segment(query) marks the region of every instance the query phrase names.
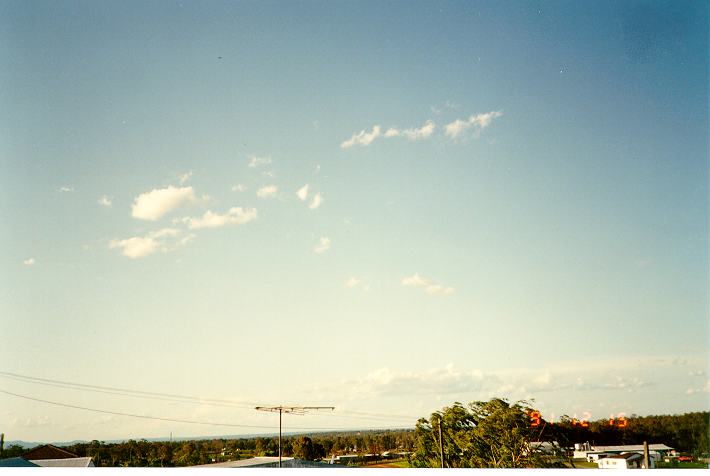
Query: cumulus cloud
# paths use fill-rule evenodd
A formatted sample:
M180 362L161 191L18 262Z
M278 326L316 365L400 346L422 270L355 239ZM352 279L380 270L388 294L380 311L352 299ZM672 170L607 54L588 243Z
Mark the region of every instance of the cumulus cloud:
M324 253L330 249L331 242L330 238L326 237L321 237L318 244L314 247L313 251L318 254Z
M132 217L140 219L153 221L157 220L166 214L186 204L193 203L197 201L193 188L191 186L179 188L172 186L162 189L155 189L149 192L144 193L135 198L132 208Z
M99 198L97 202L101 205L105 207L111 207L112 205L112 197L106 196L108 195L104 195Z
M256 195L260 198L270 198L276 196L276 195L278 191L278 187L275 185L269 185L261 188L257 190Z
M698 393L710 393L710 380L707 380L705 385L701 388L688 388L685 393L688 395L692 395Z
M452 363L446 366L419 372L399 372L386 368L379 369L369 374L363 379L344 381L343 385L359 396L368 398L384 396L397 397L416 395L470 394L482 390L491 390L499 386L500 381L497 376L484 373L479 370L463 371L456 369Z
M302 201L306 200L308 195L309 185L307 184L297 190L296 194L298 198Z
M235 192L243 192L247 189L246 188L245 186L241 184L237 184L232 187L231 190Z
M74 188L73 187L63 186L58 189L58 191L62 193L67 193L74 192Z
M433 133L436 127L435 123L429 119L424 125L419 128L402 129L390 128L384 133L384 137L388 138L397 137L403 137L411 141L422 140L430 137Z
M341 143L340 148L346 149L352 147L356 145L367 146L371 144L374 140L381 136L381 129L379 125L375 125L370 132L363 130L358 133L353 134L351 138Z
M502 111L491 111L489 112L470 116L466 119L458 119L450 123L445 126L445 135L452 139L456 139L470 129L474 129L478 133L490 125L493 119L502 116Z
M429 295L449 295L454 293L454 288L442 285L422 276L416 273L414 275L403 278L401 282L402 286L421 288Z
M346 281L345 286L351 288L356 287L361 283L361 279L356 277L351 277Z
M254 208L249 208L245 209L241 207L234 207L224 214L213 213L210 209L201 217L185 217L179 221L185 223L191 229L217 228L229 225L242 225L254 220L258 217L258 211Z
M319 208L323 201L322 196L320 193L316 193L313 197L312 201L309 205L309 209L314 210L318 208Z
M173 228L165 228L149 233L145 236L137 236L124 239L116 239L109 242L109 249L120 249L123 255L132 259L140 258L148 256L157 252L166 252L171 251L187 243L193 239L195 235L184 235L180 230Z
M23 261L23 264L26 266L33 266L35 263L36 262L34 258L32 257Z
M251 168L255 168L266 165L273 163L270 157L261 157L253 156L254 155L250 156L250 160L248 166Z

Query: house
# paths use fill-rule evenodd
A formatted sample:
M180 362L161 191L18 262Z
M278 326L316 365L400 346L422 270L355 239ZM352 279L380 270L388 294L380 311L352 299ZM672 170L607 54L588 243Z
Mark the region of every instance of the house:
M644 460L644 455L634 452L626 452L628 453L617 454L599 459L597 463L600 469L645 469ZM654 457L649 457L649 469L655 468Z
M590 445L588 442L583 444L576 444L574 449L573 458L585 459L589 462L596 462L605 457L629 452L638 453L643 455L644 449L644 445L616 445L612 446ZM659 462L665 455L673 451L673 448L663 444L648 444L649 455L653 457Z
M22 457L36 466L49 467L95 467L91 457L81 457L67 450L49 444L32 449Z

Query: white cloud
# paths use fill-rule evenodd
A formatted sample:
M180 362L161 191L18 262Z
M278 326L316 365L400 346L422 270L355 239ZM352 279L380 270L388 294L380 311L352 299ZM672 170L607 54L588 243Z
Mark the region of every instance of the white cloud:
M414 275L402 278L401 284L404 286L422 288L427 294L437 296L453 294L455 290L451 287L444 286L420 275L416 272Z
M319 244L314 247L313 251L318 254L323 253L329 250L330 248L331 242L330 238L326 237L321 237L319 241Z
M432 295L446 295L453 294L455 290L451 287L445 287L441 285L437 284L433 284L425 287L425 293Z
M358 286L361 282L361 279L356 277L351 277L346 281L345 286L351 288Z
M274 172L269 170L270 171L264 171L262 172L262 176L269 178L273 178L272 179L276 176Z
M192 170L188 172L183 174L178 177L180 185L181 184L182 185L189 181L193 174Z
M275 185L269 185L261 188L257 190L256 195L260 198L269 198L274 197L277 193L279 188Z
M425 286L429 284L430 280L421 276L417 272L413 275L408 277L403 278L401 282L403 286L409 286L416 287Z
M363 398L369 398L385 396L396 397L419 395L469 394L477 391L493 389L499 386L500 382L499 378L492 374L486 374L479 370L463 371L456 369L453 364L449 364L444 367L418 372L398 372L385 368L378 369L361 379L342 382L343 387L348 387L350 391Z
M243 192L247 189L246 188L245 186L241 184L237 184L232 187L231 190L235 192Z
M450 123L445 126L445 135L452 139L456 139L466 131L473 128L478 133L490 125L493 119L502 116L502 111L491 111L489 112L476 115L472 115L467 119L458 119Z
M403 137L411 141L422 140L430 137L433 133L436 127L435 123L429 119L424 125L419 128L402 129L390 128L385 132L384 137L388 138L397 137Z
M23 264L27 266L33 266L36 262L36 260L35 259L31 257L23 261Z
M181 236L183 232L174 228L164 228L150 233L145 236L139 236L122 239L117 239L109 241L109 248L112 249L120 248L123 255L133 259L145 257L158 252L166 252L171 251L188 242L195 236L193 235Z
M108 195L102 195L98 200L98 204L99 204L105 207L111 207L112 205L112 197L106 196Z
M172 186L162 189L155 189L149 192L144 193L135 198L132 208L132 216L136 218L153 221L157 220L167 213L183 205L197 201L197 199L191 186L178 188Z
M179 221L187 224L188 228L192 229L217 228L229 225L240 225L245 224L257 218L259 214L255 208L244 209L241 207L233 207L225 214L221 214L215 213L209 210L200 218L186 217Z
M323 198L322 200L322 196L320 193L316 193L313 197L312 201L309 205L309 209L314 210L318 208L322 204Z
M705 375L705 371L701 370L694 370L689 371L689 373L690 376L703 376Z
M309 186L308 184L307 184L302 187L296 192L297 197L302 201L304 201L307 199Z
M248 165L251 168L256 168L265 165L271 164L272 162L271 158L269 157L261 157L253 156L254 155L250 156L250 161Z
M74 188L73 187L63 186L58 189L58 191L62 193L67 193L74 192Z
M381 129L379 125L375 125L370 132L363 130L358 133L354 134L351 138L341 143L340 148L346 149L354 146L355 145L367 146L373 142L376 138L380 137L381 133Z

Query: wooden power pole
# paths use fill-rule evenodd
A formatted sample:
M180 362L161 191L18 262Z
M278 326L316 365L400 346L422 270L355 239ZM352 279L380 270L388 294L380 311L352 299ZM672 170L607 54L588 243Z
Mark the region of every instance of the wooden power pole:
M278 406L266 407L259 406L254 408L259 411L278 412L279 414L279 432L278 443L279 465L280 469L282 465L282 452L281 448L282 430L282 414L285 413L297 414L302 415L309 411L328 410L334 410L334 407L330 406Z

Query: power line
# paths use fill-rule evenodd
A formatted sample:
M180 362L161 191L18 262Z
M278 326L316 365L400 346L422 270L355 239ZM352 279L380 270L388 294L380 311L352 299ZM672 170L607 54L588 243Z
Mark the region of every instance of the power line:
M117 387L110 387L43 378L8 372L0 371L0 377L17 381L53 387L130 397L179 402L179 403L198 404L214 406L254 409L255 403L233 400L190 396L186 395L136 390ZM418 417L403 415L350 411L338 411L333 414L334 417L358 420L385 421L416 421Z
M99 409L66 403L47 400L15 393L0 389L0 393L32 401L63 407L105 414L153 420L172 422L179 423L238 428L273 429L272 426L225 423L212 422L174 418L160 417ZM317 427L290 427L289 430L331 431L346 431L369 430L388 429L383 427L351 428Z

